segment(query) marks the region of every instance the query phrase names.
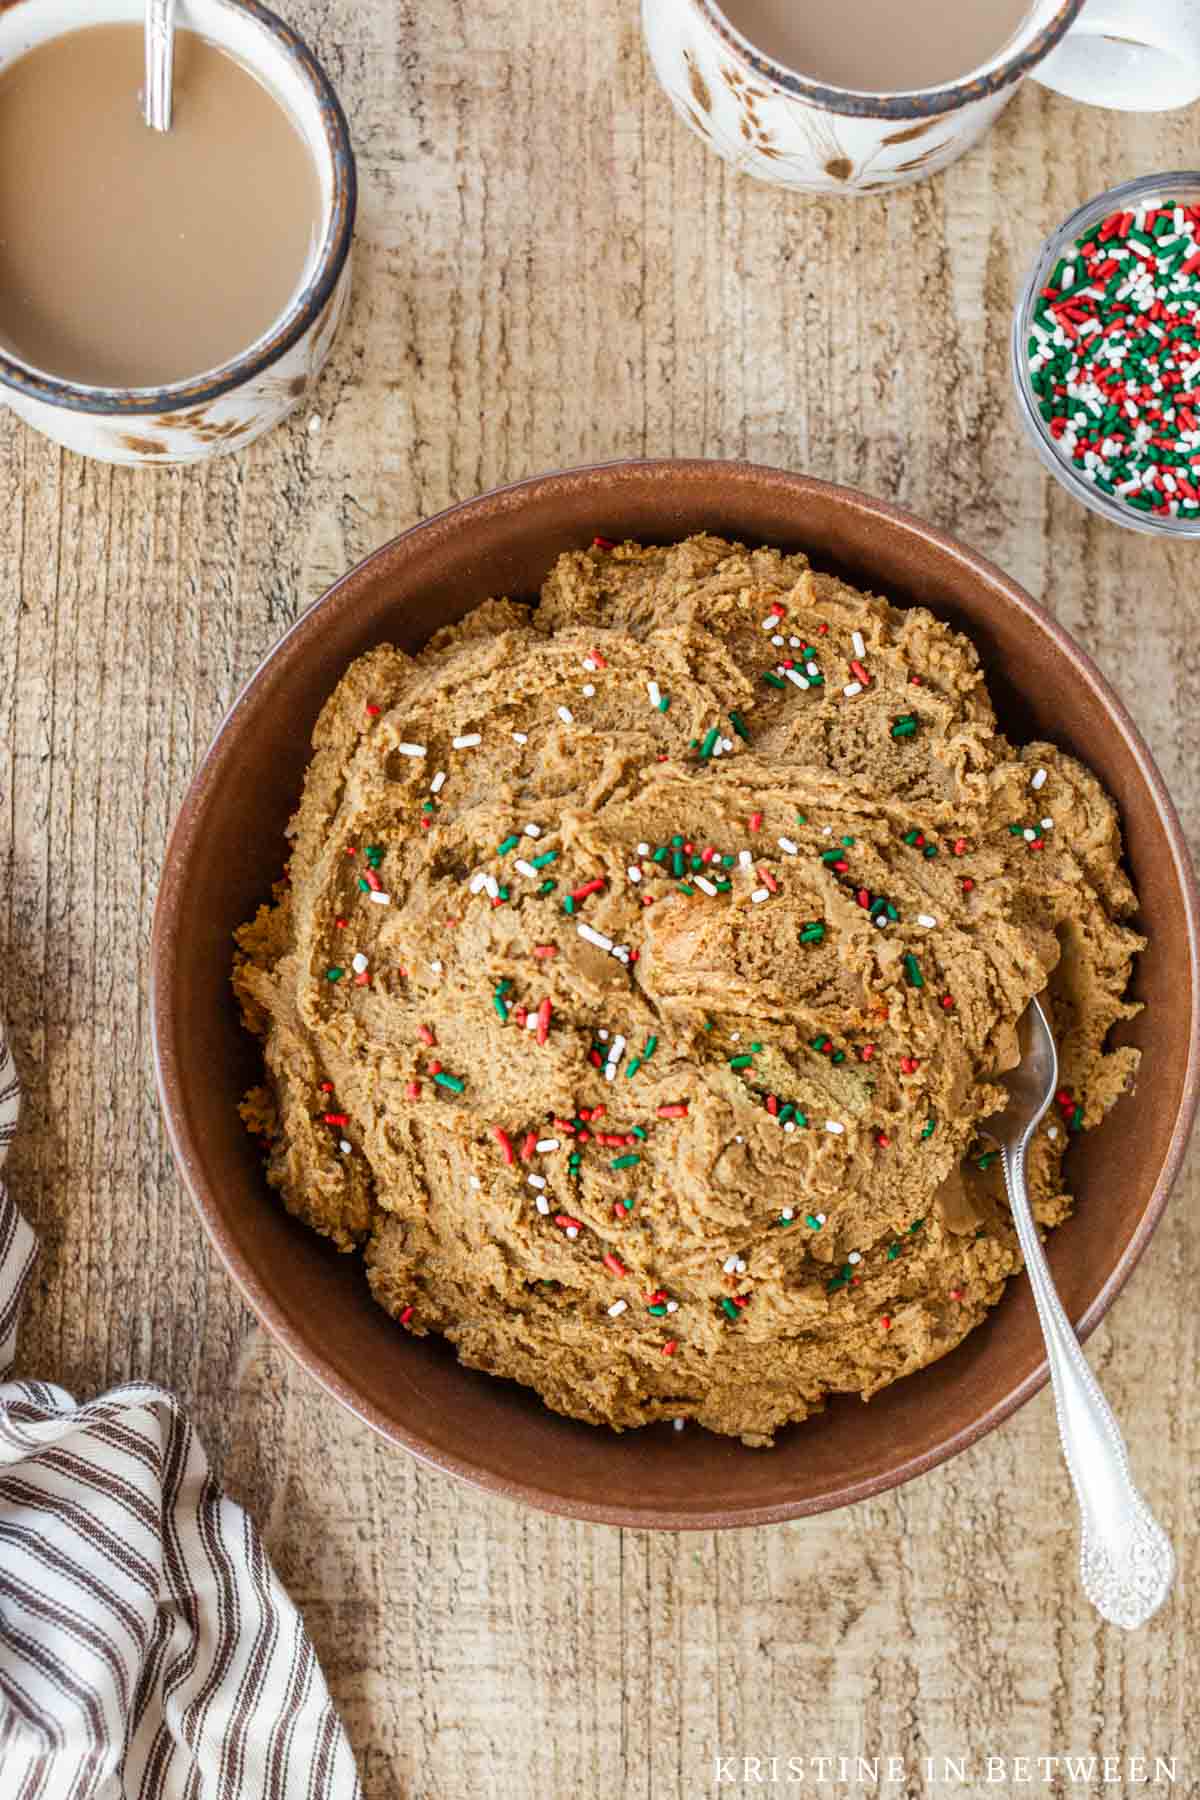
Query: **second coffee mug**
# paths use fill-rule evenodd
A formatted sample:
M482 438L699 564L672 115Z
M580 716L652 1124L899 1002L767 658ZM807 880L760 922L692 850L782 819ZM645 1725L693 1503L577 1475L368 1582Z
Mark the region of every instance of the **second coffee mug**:
M933 85L874 91L854 85L853 67L889 66L885 49L872 40L868 56L862 35L874 15L887 16L881 5L848 4L841 10L845 42L823 47L827 72L792 67L780 54L789 13L777 0L642 0L643 26L653 67L677 111L708 145L744 172L779 185L810 192L859 193L889 189L923 179L951 163L984 133L1027 75L1071 98L1121 110L1154 111L1184 106L1200 97L1200 4L1195 0L1050 0L1038 0L1005 32L1006 40L988 60L952 81L936 74ZM906 11L895 63L912 66L914 20ZM752 29L762 42L753 44L743 31Z

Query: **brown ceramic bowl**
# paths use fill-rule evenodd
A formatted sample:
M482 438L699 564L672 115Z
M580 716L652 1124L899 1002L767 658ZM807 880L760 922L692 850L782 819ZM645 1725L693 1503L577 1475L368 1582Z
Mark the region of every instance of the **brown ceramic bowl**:
M152 942L152 1015L159 1087L175 1157L209 1234L252 1309L325 1389L394 1443L493 1492L581 1518L643 1527L704 1528L778 1521L860 1500L930 1469L1002 1421L1041 1386L1047 1374L1028 1282L1018 1278L989 1318L951 1355L864 1403L846 1396L763 1452L693 1429L648 1428L619 1435L557 1417L524 1388L462 1368L439 1338L412 1339L371 1301L362 1269L287 1216L267 1186L235 1105L259 1069L256 1045L241 1031L230 991L231 934L267 894L285 858L284 828L299 796L316 714L347 663L386 640L411 650L490 593L533 596L558 553L602 535L668 542L703 529L808 552L815 562L902 602L919 601L970 634L981 652L1002 724L1018 739L1044 735L1088 762L1119 804L1148 947L1137 963L1136 992L1146 1009L1123 1033L1145 1052L1140 1090L1072 1148L1069 1173L1078 1208L1049 1241L1050 1262L1068 1313L1085 1336L1103 1315L1146 1247L1177 1171L1198 1097L1200 957L1197 895L1179 823L1146 747L1121 702L1090 660L1028 595L991 563L897 508L816 480L744 463L662 462L612 464L533 479L454 507L404 533L343 578L299 620L266 659L232 707L187 796L168 849Z

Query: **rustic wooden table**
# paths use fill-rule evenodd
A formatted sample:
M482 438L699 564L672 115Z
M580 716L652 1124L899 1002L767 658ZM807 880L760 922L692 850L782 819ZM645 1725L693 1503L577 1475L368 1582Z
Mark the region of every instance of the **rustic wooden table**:
M970 1756L977 1774L959 1793L1023 1791L1017 1774L985 1786L985 1755L1175 1755L1178 1792L1200 1792L1191 1696L1200 1680L1196 1569L1200 1235L1196 1157L1148 1254L1089 1352L1124 1420L1137 1470L1181 1550L1181 1590L1154 1626L1131 1638L1099 1625L1077 1590L1075 1530L1046 1394L970 1452L901 1491L838 1515L771 1529L678 1538L558 1522L482 1497L389 1450L318 1391L261 1333L215 1262L177 1183L159 1124L149 1058L145 969L152 906L166 833L199 755L236 688L288 623L340 572L399 529L456 498L549 467L627 454L739 455L809 471L900 499L996 559L1047 603L1098 659L1128 699L1193 830L1200 822L1200 656L1192 611L1195 555L1102 525L1059 492L1024 446L1009 393L1006 341L1017 282L1043 232L1089 194L1138 172L1195 162L1196 112L1149 119L1086 111L1026 86L988 140L939 180L859 202L794 197L737 177L678 124L647 70L634 0L435 0L423 7L288 0L344 97L359 154L362 191L354 308L311 407L247 452L194 471L116 471L63 454L4 414L0 422L0 945L0 984L28 1094L11 1184L44 1241L19 1367L86 1393L134 1375L177 1387L231 1490L251 1508L313 1632L372 1797L695 1796L715 1789L715 1754L902 1756L907 1780L813 1791L924 1793L923 1758ZM1040 1792L1081 1794L1093 1787L1039 1777Z

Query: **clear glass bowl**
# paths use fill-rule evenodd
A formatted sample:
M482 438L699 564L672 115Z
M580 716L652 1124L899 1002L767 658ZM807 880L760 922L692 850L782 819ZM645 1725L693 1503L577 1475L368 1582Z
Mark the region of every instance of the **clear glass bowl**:
M1041 461L1067 491L1091 510L1120 526L1145 533L1177 538L1200 538L1200 517L1183 518L1140 512L1115 496L1110 496L1080 474L1059 450L1039 410L1039 400L1031 385L1027 348L1036 299L1064 251L1115 211L1134 211L1154 200L1189 205L1200 203L1200 171L1179 171L1138 178L1113 188L1083 205L1046 239L1028 275L1015 310L1011 344L1012 369L1020 418Z

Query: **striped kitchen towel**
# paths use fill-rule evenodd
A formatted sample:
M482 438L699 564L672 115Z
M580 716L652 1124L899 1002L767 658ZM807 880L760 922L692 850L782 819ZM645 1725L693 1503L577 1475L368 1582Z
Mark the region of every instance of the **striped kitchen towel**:
M352 1754L301 1620L271 1569L251 1519L220 1492L176 1398L158 1387L133 1382L82 1406L54 1385L0 1380L0 1797L12 1800L361 1800ZM20 1303L36 1254L35 1238L0 1181L0 1378L11 1368ZM0 1025L0 1167L16 1127L19 1093L15 1069Z

